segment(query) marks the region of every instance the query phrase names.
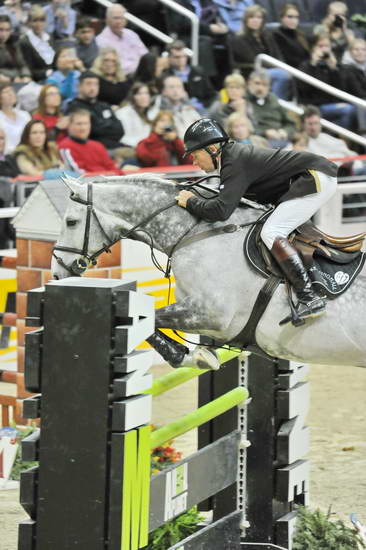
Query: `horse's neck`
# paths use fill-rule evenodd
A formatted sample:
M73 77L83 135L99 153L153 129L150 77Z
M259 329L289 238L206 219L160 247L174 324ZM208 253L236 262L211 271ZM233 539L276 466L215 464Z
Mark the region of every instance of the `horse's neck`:
M146 185L134 186L108 184L95 186L95 206L102 212L104 220L108 227L109 233L115 240L121 235L142 222L160 209L174 202L176 191L173 187L171 192L157 189L152 190ZM131 238L144 242L148 245L152 245L151 236L154 248L168 254L179 240L189 229L195 225L196 221L186 210L174 205L155 217L147 224L141 227L147 231L136 231Z

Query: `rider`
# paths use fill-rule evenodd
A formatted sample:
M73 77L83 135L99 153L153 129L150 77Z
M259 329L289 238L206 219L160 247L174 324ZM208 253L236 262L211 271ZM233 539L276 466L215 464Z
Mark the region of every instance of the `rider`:
M226 220L238 205L242 196L262 204L272 204L276 207L264 223L261 233L262 240L277 261L283 272L292 285L298 299L296 309L300 319L318 316L325 312L326 301L314 293L308 274L298 253L290 243L288 237L293 230L311 218L320 207L329 200L336 190L337 180L337 165L320 156L311 153L258 147L233 142L219 123L213 119L202 118L189 126L184 135L186 154L192 154L195 164L207 173L218 169L220 176L219 193L217 197L208 199L200 198L188 190L182 190L176 198L179 206L186 208L191 214L210 222Z

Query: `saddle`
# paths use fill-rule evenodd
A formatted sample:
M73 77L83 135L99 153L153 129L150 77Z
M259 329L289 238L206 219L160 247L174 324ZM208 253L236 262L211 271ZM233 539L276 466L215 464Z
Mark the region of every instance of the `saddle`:
M320 230L310 220L300 226L289 236L289 240L300 255L307 270L315 290L321 295L325 294L328 298L333 299L342 294L349 288L361 270L366 260L365 253L361 251L365 239L366 233L361 233L347 237L334 237ZM274 210L270 210L260 217L257 224L251 228L247 235L244 245L245 254L251 265L265 277L273 275L283 279L283 274L276 261L261 240L260 235L262 225Z

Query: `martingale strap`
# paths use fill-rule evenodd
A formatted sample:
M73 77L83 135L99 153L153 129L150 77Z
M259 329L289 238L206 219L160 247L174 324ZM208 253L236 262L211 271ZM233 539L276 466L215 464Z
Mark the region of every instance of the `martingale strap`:
M248 351L252 351L258 354L263 355L272 360L274 359L263 351L258 345L256 341L255 333L257 326L269 303L275 291L281 282L280 278L272 274L267 280L259 292L253 307L249 318L245 326L240 332L230 343L232 345L239 345Z

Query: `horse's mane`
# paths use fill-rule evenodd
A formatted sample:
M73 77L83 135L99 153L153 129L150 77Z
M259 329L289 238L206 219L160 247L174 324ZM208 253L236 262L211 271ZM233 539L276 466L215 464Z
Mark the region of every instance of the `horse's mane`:
M166 187L170 189L172 188L172 185L176 185L175 180L165 179L163 174L145 172L143 173L135 173L130 175L116 176L99 176L95 178L88 178L89 183L113 185L119 185L124 183L135 184L148 184L149 186L154 185L161 187Z

